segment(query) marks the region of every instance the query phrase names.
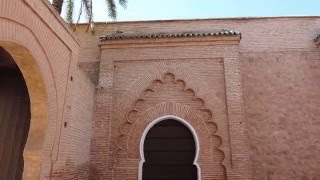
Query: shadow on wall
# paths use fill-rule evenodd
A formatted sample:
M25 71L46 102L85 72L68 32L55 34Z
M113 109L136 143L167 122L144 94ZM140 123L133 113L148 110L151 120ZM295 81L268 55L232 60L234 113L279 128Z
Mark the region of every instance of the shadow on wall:
M77 165L73 162L69 160L67 160L65 166L59 169L55 170L55 171L53 174L52 178L57 179L89 179L89 166L90 168L89 162L84 163L80 165ZM93 170L90 169L91 174L96 172L93 168Z
M36 61L28 50L24 47L18 44L12 42L4 41L0 41L0 46L11 58L10 62L5 62L5 58L1 58L0 65L1 67L6 69L10 68L14 66L19 70L22 79L24 79L26 86L26 90L30 98L29 107L30 107L29 112L31 112L31 118L28 127L30 127L28 132L22 137L28 137L27 142L24 148L23 152L24 162L23 175L23 179L40 179L40 171L42 163L42 149L45 138L47 127L47 121L48 117L47 110L48 106L47 101L47 95L43 78L38 65ZM16 119L20 120L22 118L18 116ZM11 82L9 85L16 84ZM0 86L3 88L9 86ZM1 133L5 131L0 130Z
M0 118L0 158L0 179L21 179L24 168L24 160L25 160L23 152L26 144L30 125L30 103L28 90L24 79L20 70L9 53L5 49L0 46Z

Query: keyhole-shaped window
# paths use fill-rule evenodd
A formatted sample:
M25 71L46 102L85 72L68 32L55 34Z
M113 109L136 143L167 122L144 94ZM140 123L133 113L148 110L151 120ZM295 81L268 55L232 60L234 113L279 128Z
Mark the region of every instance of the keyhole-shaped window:
M144 142L143 149L145 161L143 164L142 173L142 180L155 180L159 179L164 180L197 180L197 167L193 164L195 159L196 149L195 141L193 135L189 129L182 123L176 120L172 119L168 119L159 122L150 129L147 134Z

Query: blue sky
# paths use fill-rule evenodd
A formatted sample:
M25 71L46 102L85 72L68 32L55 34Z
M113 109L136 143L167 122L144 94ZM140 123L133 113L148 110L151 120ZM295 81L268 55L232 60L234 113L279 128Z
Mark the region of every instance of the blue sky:
M250 17L273 16L307 16L305 15L315 16L320 15L320 0L128 0L127 8L125 9L118 5L117 9L118 13L117 21L149 20L178 19L191 19L212 18L235 17ZM113 21L108 17L107 8L106 10L105 0L93 0L94 18L95 22ZM80 5L76 5L75 10L78 11ZM82 17L81 22L86 21ZM81 0L75 0L75 2L79 2Z

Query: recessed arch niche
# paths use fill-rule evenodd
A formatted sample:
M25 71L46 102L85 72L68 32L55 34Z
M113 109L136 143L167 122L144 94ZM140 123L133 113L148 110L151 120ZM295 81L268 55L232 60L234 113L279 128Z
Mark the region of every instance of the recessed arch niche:
M112 158L113 162L112 171L114 179L123 179L124 176L129 177L138 177L140 168L141 150L139 153L140 140L148 126L156 119L169 115L183 119L189 123L197 133L198 141L199 145L197 150L200 154L195 158L195 162L201 166L210 167L201 170L201 177L206 177L214 172L214 176L223 179L226 177L226 171L223 162L226 156L221 147L222 143L221 133L214 114L214 107L207 105L203 99L198 97L196 92L191 88L188 85L185 81L171 73L164 73L162 78L151 81L149 86L142 92L140 97L134 101L132 107L127 111L128 113L123 117L125 121L122 121L118 127L119 134L115 135ZM129 167L132 169L136 168L135 171L127 169L127 161L137 165ZM123 173L128 171L128 175Z
M11 56L11 65L16 66L17 70L21 73L21 78L23 79L28 96L29 102L29 126L28 131L24 131L23 137L28 137L24 139L24 140L22 152L23 156L23 170L22 175L23 179L40 179L41 175L41 167L43 162L42 157L42 152L47 130L48 112L47 93L45 84L38 65L36 61L32 55L27 48L16 43L9 41L0 41L0 47L7 53Z
M26 83L20 70L14 61L12 57L4 48L0 46L0 125L0 177L6 179L22 179L22 175L24 167L24 162L23 153L26 143L30 125L30 118L31 114L30 109L30 102L29 95Z

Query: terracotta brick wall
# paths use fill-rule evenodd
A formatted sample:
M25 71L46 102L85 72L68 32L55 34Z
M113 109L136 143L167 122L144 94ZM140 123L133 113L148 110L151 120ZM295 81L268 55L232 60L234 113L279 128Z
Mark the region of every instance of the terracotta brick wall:
M99 69L100 63L100 57L101 55L99 45L98 47L99 41L99 36L103 34L99 33L101 29L106 27L102 26L97 26L98 30L93 34L89 31L90 32L86 32L87 25L77 25L77 29L75 32L81 40L81 50L79 53L79 62L78 64L81 70L90 78L92 82L96 85L98 84Z
M109 158L108 174L112 176L116 179L136 179L140 160L139 146L142 134L146 128L153 120L166 115L174 115L182 118L189 122L195 130L199 139L200 147L199 158L195 161L200 164L202 173L201 175L202 179L222 179L226 178L226 168L220 163L224 160L228 162L230 157L224 155L220 149L224 150L226 154L230 153L228 138L227 122L217 111L218 102L215 104L204 97L200 95L199 89L190 79L192 78L200 80L209 87L214 88L215 94L206 94L214 100L225 100L223 64L220 59L200 59L196 61L201 63L194 64L192 60L150 61L142 63L141 61L125 62L115 62L113 98L113 117L111 127L111 139L117 142L110 142L110 150L112 154ZM221 107L222 114L225 114L225 108ZM220 141L225 142L221 147ZM211 82L206 80L213 78ZM206 91L204 86L202 91ZM211 169L209 174L207 169ZM172 67L178 70L170 69ZM219 132L216 131L219 126ZM193 77L187 78L188 75ZM201 73L198 69L202 69Z
M244 91L246 115L252 163L253 179L276 179L280 177L287 179L297 178L300 179L316 179L320 177L319 168L319 156L320 146L319 142L320 132L320 116L319 112L320 100L320 96L319 92L320 88L320 54L316 51L288 51L284 52L242 53L242 75Z
M90 156L91 140L93 117L93 106L94 102L95 88L88 77L79 69L78 69L72 78L71 84L74 83L73 92L70 98L72 99L72 104L66 108L71 112L70 118L64 122L60 146L60 163L59 168L56 168L54 175L55 178L72 179L89 179L89 166Z
M252 173L253 179L299 178L319 178L319 158L318 153L320 149L318 138L320 134L319 113L320 99L319 95L320 61L320 52L313 41L320 31L318 27L320 21L319 17L286 17L282 18L257 18L221 19L203 20L128 22L120 23L97 24L95 36L82 35L84 26L78 26L78 34L82 42L82 46L85 50L81 56L86 63L95 62L99 52L99 48L91 45L96 43L99 36L119 31L135 33L181 32L190 31L210 31L218 29L230 29L242 32L242 38L239 45L239 54L246 116L247 132L249 143ZM128 60L136 58L149 57L145 55L145 51L129 51L121 51L128 55L123 58ZM117 60L120 58L111 54L110 60ZM101 68L114 66L113 65L101 66ZM99 147L109 149L108 145ZM112 79L114 75L105 77ZM196 48L189 51L199 51ZM98 163L94 158L93 163ZM104 75L100 73L105 80Z
M309 51L317 51L313 40L319 34L319 30L318 26L320 22L320 17L278 17L273 18L236 18L216 19L194 20L152 21L124 22L112 23L114 22L103 23L96 23L95 32L94 36L85 33L86 25L78 25L77 32L78 36L81 40L82 51L80 53L80 62L96 61L99 56L99 47L93 45L98 45L98 37L103 35L110 34L120 31L127 33L163 33L167 32L172 33L174 32L211 31L223 29L229 29L241 32L242 34L242 39L239 47L241 52L255 52L268 51L272 52L277 51L292 50L296 50L300 51L304 50Z
M31 121L29 134L26 147L24 152L25 166L23 175L25 179L47 179L52 175L56 176L66 174L65 179L76 177L78 179L87 179L88 175L88 163L90 155L92 113L93 107L94 86L81 71L77 69L79 46L79 42L75 36L69 29L62 19L53 9L47 0L2 0L0 3L0 46L6 49L12 56L22 72L27 85L30 96L31 106Z
M176 38L159 40L155 43L150 40L129 40L109 42L102 44L101 58L99 74L99 82L95 112L91 157L91 166L93 170L90 178L97 179L136 179L138 175L140 158L139 147L141 136L147 125L157 118L168 115L173 115L184 119L194 127L199 139L200 146L199 158L194 162L200 165L202 179L246 178L250 176L249 155L246 145L244 131L245 123L242 123L243 107L238 57L238 44L239 36L221 37L190 38Z

